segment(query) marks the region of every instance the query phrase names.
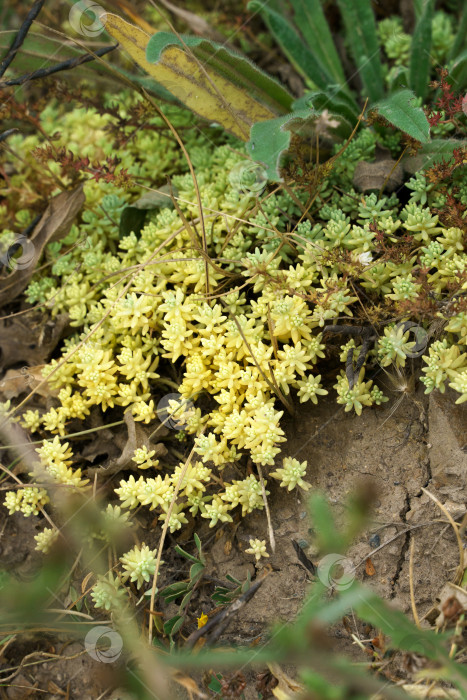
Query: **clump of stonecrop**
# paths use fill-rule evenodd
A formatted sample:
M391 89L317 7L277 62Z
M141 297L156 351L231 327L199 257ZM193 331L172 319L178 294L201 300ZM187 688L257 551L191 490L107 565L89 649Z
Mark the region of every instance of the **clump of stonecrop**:
M336 343L327 344L326 328L338 323L366 325L359 303L362 299L379 335L355 381L351 384L344 368L353 347L356 362L363 342L353 338L341 346L342 369L336 379L337 402L360 415L364 406L379 405L388 399L365 373L374 365L404 367L416 345L406 321L414 321L427 332L434 321L445 321L444 330L425 350L421 380L429 392L450 387L459 394L457 404L467 400L467 313L460 301L467 286L465 228L443 226L437 212L448 196L467 191L467 176L457 174L456 189L439 189L420 172L408 181L409 200L402 204L396 195L364 194L355 191L351 182L356 163L373 158L378 137L369 127L360 131L319 184L319 191L265 189L264 174L246 158L242 144L227 136L224 144L213 146L206 130L187 129L185 142L195 169L203 208L203 234L193 180L176 144L155 131L136 131L119 153L122 167L147 186L162 180L167 165L177 202L149 210L142 230L119 233L122 212L143 193L137 186L121 190L112 182L85 180L86 205L67 237L47 245L44 262L26 290L26 299L54 317L65 312L76 332L64 340L61 357L51 361L42 372L59 396L48 411L28 410L21 417L22 426L45 437L39 452L41 467L53 483L81 489L91 488L79 469L72 467L72 450L64 439L71 419L87 420L92 410L116 409L151 427L157 424L156 405L168 388L180 397L169 402L187 437L191 436L196 450L190 466L160 464L146 448L137 449L133 461L145 474L121 479L115 491L120 505L110 507L109 518L128 524L128 512L142 505L155 511L162 525L168 517L170 533L182 528L190 515L208 519L210 526L231 521L236 508L244 515L264 506L262 484L255 472L229 481L217 478L225 467L245 457L264 470L265 487L274 478L287 490L311 487L305 480L307 464L286 456L278 467L279 454L286 439L280 423L285 407L294 399L316 403L329 391L323 386L319 369ZM49 135L61 131L61 141L80 156L101 159L112 152L104 128L109 119L87 110L85 132L82 111L77 108L64 114L56 104L42 114L42 127ZM100 579L94 592L95 603L106 609L121 596L120 582L147 583L155 568L155 553L144 544L123 556L121 577ZM5 497L10 512L37 513L48 501L43 489L21 489ZM29 151L42 143L40 137L16 135L9 142L30 170L35 167ZM49 528L36 537L39 549L46 552L59 533ZM312 193L315 199L306 217L301 214ZM180 382L168 378L170 364L180 376ZM47 166L58 175L61 166L51 160ZM122 99L123 113L132 100Z
M402 84L404 79L408 85L407 67L410 62L410 54L413 40L413 36L403 31L403 19L399 16L392 16L378 22L377 28L378 36L381 42L387 62L383 62L383 67L385 80L389 87ZM430 51L430 57L434 65L447 65L449 54L455 39L456 29L453 25L453 17L441 10L434 13L432 21L432 33Z

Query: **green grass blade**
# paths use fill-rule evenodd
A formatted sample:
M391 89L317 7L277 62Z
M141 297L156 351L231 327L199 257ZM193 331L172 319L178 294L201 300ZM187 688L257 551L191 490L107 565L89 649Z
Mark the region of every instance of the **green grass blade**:
M449 77L453 84L456 92L464 91L467 85L467 49L460 54L459 54L449 67Z
M467 4L465 1L463 7L458 27L458 30L452 47L449 53L448 58L450 60L457 58L460 52L465 48L467 41Z
M298 72L310 80L321 89L326 89L327 86L335 81L330 74L317 58L315 54L307 47L291 23L278 13L272 10L266 5L258 0L254 0L248 4L248 9L253 12L259 12L271 33L274 37L282 50Z
M416 21L420 18L423 13L424 0L413 0L413 3Z
M363 83L363 97L368 97L371 103L375 102L382 98L384 93L384 84L381 65L380 52L375 19L371 5L370 0L337 0L342 15L351 52Z
M311 0L290 0L294 10L294 23L299 29L309 49L315 54L317 58L333 78L336 83L344 86L346 83L345 73L335 46L329 26L326 19L319 0L309 1Z
M434 5L434 0L425 0L422 13L417 22L415 30L412 39L410 61L409 85L416 95L425 98L428 92L430 76L431 63L430 56L432 37L432 24Z

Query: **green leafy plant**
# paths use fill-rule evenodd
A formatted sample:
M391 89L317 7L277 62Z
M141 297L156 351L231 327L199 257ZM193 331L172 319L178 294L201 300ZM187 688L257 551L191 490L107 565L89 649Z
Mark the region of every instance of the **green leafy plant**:
M154 78L195 113L217 122L243 140L248 141L247 152L265 165L270 180L280 179L281 156L289 149L294 132L306 138L313 126L339 138L350 135L358 121L362 106L355 92L350 89L342 63L320 2L308 3L296 0L263 4L254 0L247 6L252 11L260 14L290 62L313 89L294 103L287 91L247 59L214 42L185 35L176 36L168 32L159 32L151 38L114 15L105 15L106 28ZM429 123L420 102L427 97L433 61L430 54L435 23L434 0L425 0L417 10L416 26L412 37L404 35L398 23L387 26L382 22L381 36L389 54L397 57L406 46L405 37L409 40L406 63L389 72L388 95L383 88L388 67L382 62L378 28L369 0L343 0L338 3L342 18L347 46L362 84L361 97L369 100L370 113L421 143L428 143L430 136ZM448 54L447 42L441 43L439 59L445 59L456 74L456 82L461 88L465 83L465 58L463 50L465 10L458 33ZM402 48L394 49L394 34L401 37ZM326 114L325 126L318 121Z
M381 116L387 122L422 144L429 140L429 125L420 101L427 98L431 75L436 64L431 55L434 20L434 0L427 0L417 5L416 22L413 36L404 35L410 43L405 64L391 72L387 96L384 89L384 75L388 70L381 57L381 47L378 37L378 26L369 0L339 0L338 5L344 26L346 47L353 59L361 84L361 97L368 100L368 106L372 113ZM254 0L247 5L251 11L259 12L284 53L313 90L294 103L297 119L302 115L298 110L306 105L321 112L325 109L346 128L349 136L361 109L356 94L350 88L320 2L309 3L302 0L291 0L264 4ZM466 12L464 8L459 28L452 48L447 41L446 51L438 57L456 72L456 83L461 90L467 84L464 73L465 54L462 50L465 43ZM257 127L257 131L264 139L283 130L283 124L275 120ZM398 21L387 20L390 39L404 34ZM280 146L285 151L288 144L286 139Z
M211 597L214 602L219 605L224 605L229 604L235 600L235 599L249 590L251 586L251 576L250 572L247 572L247 576L244 582L240 581L231 574L227 574L225 577L227 581L235 586L233 589L225 586L216 586L214 592Z
M197 557L187 552L179 546L175 546L175 552L183 557L192 563L189 572L189 576L188 580L174 583L167 586L160 591L159 595L167 604L182 598L179 607L179 613L164 623L163 628L164 633L171 637L182 628L186 618L187 609L193 594L204 573L205 567L205 560L201 550L201 541L195 532L194 539L198 555Z

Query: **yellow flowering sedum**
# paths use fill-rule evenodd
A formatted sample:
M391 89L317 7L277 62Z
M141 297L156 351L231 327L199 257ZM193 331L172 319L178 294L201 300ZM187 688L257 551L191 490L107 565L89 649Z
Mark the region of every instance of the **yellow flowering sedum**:
M158 459L154 460L152 458L155 454L155 450L148 451L148 447L144 446L135 450L132 460L137 464L139 469L147 469L151 467L157 467L159 463Z
M52 481L58 484L69 486L82 487L86 485L89 481L88 479L83 479L81 475L81 468L74 470L70 467L71 463L72 452L68 442L61 443L57 435L52 441L43 440L42 447L37 450L40 457L40 461L42 466L45 471L45 475L50 477ZM40 476L41 471L37 470Z
M16 512L21 512L27 517L31 515L38 515L41 508L49 502L49 498L47 492L44 488L28 487L6 493L4 505L8 509L10 516Z
M448 385L452 388L462 395L456 400L456 404L460 404L467 401L467 369L464 369L460 372L452 372L453 381Z
M306 473L307 465L307 461L301 462L294 458L288 457L283 459L283 467L269 474L271 476L281 481L280 485L290 491L298 486L307 491L311 486L308 482L304 481L303 477Z
M96 608L101 608L107 611L118 609L125 601L127 594L125 590L121 585L119 578L113 576L110 571L106 576L98 576L96 584L92 587L91 596Z
M47 554L57 539L60 532L56 529L49 528L45 528L42 532L34 536L36 543L35 549L43 553L43 554Z
M42 371L58 394L44 413L29 409L22 416L23 427L47 436L38 452L42 468L35 474L60 486L83 488L87 484L66 440L77 422L129 413L152 433L163 419L195 452L186 472L182 455L160 463L147 445L138 444L133 455L134 474L122 474L115 492L119 504L106 513L109 520L121 521L139 506L153 510L159 524L176 533L191 516L205 518L211 527L232 521L236 510L243 516L265 507L257 467L262 467L266 489L274 478L287 490L311 488L305 480L306 463L287 456L276 467L286 439L281 423L287 403L316 403L329 392L321 383L330 349L328 327L345 320L354 326L361 324L362 287L375 312L377 340L369 352L370 363L403 366L414 350L413 336L394 318L411 320L410 304L429 300L438 305L433 315L446 322L443 339L433 341L422 357L426 393L449 386L459 393L458 404L467 400L467 313L454 304L465 281L465 238L461 229L442 225L430 189L422 203L418 190L405 206L395 195L342 197L341 188L350 192L357 159L373 157L377 139L372 130L362 129L317 187L308 217L303 216L311 192L296 187L292 196L279 188L262 198L262 188L241 189L236 174L246 162L239 143L214 146L201 130L185 129L186 146L193 161L204 209L203 232L194 183L177 145L160 130L160 117L147 116L151 131L123 125L125 144L119 150L120 166L146 184L171 177L178 207L154 205L140 230L122 230L126 208L142 195L140 186L122 190L113 182L84 181L86 204L66 238L47 244L43 262L26 290L26 299L54 316L67 313L74 333L63 341L61 352ZM81 111L48 106L41 116L43 128L50 135L60 130L60 145L100 162L114 152L104 126L117 118L88 111L84 131ZM338 403L360 415L363 408L388 401L371 379L365 381L365 365L353 386L342 369L335 382ZM126 573L139 587L153 568L153 554L145 545L122 558ZM39 144L39 136L11 135L9 143L23 160L32 179L47 177L46 169L34 162L28 151ZM42 490L26 498L18 491L7 494L9 510L34 510L46 497ZM375 231L383 234L387 248L407 239L411 242L398 258L385 253ZM340 361L344 367L350 349L354 348L354 364L361 348L344 337ZM158 403L170 389L180 395L167 401L164 417ZM415 316L426 331L434 319ZM122 115L135 106L123 96ZM174 114L184 124L184 112ZM48 539L45 529L38 545ZM0 411L11 410L10 401Z
M266 542L265 540L253 539L249 539L250 548L245 550L245 553L254 555L257 562L263 557L268 558L269 554L267 553Z
M143 543L140 547L136 546L119 559L123 567L122 581L125 582L128 580L135 583L138 589L145 583L148 583L155 571L156 561L156 550L151 550L148 546Z

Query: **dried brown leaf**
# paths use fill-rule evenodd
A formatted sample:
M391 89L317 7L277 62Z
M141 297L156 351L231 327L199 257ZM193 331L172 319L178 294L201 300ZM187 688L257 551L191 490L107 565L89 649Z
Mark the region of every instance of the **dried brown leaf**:
M365 571L366 575L371 576L375 575L376 571L371 559L372 558L367 558L366 560L365 567Z
M356 189L362 192L367 192L373 190L380 190L384 184L385 191L392 192L402 184L404 171L401 164L391 158L389 151L378 146L376 149L376 156L374 162L360 161L354 170L353 184Z
M179 673L174 676L174 680L180 685L185 688L190 698L198 697L201 698L206 698L208 697L199 687L193 678Z
M93 478L95 474L106 477L116 474L125 469L132 469L137 470L138 468L132 460L135 449L146 446L150 450L155 450L154 459L167 453L165 446L161 443L154 444L150 442L149 436L153 430L153 426L148 426L136 423L132 414L128 410L124 415L124 419L126 426L126 430L120 429L114 431L111 443L119 448L121 454L116 458L111 456L105 463L96 467L92 467L87 470L87 474L88 478ZM94 459L98 454L102 454L102 447L91 445L91 450L83 451L83 455L88 459ZM95 443L100 441L92 441Z
M225 37L208 23L203 17L188 10L176 6L167 0L160 0L161 4L187 24L190 30L196 34L208 38L226 45Z
M15 299L27 286L33 274L36 265L46 244L59 239L67 234L70 229L74 219L84 203L85 197L82 183L70 191L64 191L52 199L28 240L32 245L28 246L27 259L23 259L23 263L15 268L2 282L2 287L0 291L0 307ZM23 248L23 258L25 258L25 253Z
M464 614L467 609L467 591L451 582L447 582L442 589L439 595L439 603L437 607L439 614L436 620L436 627L441 628L445 625L455 623L461 614Z
M3 378L0 382L0 394L6 400L17 397L23 393L28 393L44 381L41 371L45 365L39 365L32 367L23 367L19 369L12 369L8 370ZM37 390L37 394L45 398L58 395L58 389L54 390L47 384L42 384Z
M278 700L291 700L300 696L302 696L303 690L303 686L299 684L293 679L285 673L277 663L270 663L268 667L271 673L278 681L278 685L272 690L274 697L278 698Z
M41 314L29 316L17 316L0 321L0 371L12 365L16 365L21 362L33 366L44 364L58 343L64 330L68 324L69 319L66 314L62 314L52 320Z

